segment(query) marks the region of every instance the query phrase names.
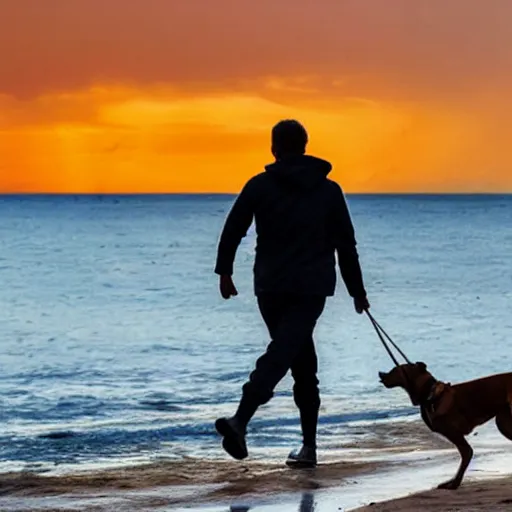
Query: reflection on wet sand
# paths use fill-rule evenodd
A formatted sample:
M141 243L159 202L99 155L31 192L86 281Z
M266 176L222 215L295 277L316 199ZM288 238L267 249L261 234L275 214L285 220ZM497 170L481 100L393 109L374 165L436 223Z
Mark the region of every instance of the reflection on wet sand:
M315 512L315 497L313 493L308 492L302 494L301 500L299 505L298 512ZM242 505L232 505L230 508L230 512L248 512L252 509L250 506Z
M314 512L315 508L315 499L313 494L311 493L303 493L299 508L299 512Z

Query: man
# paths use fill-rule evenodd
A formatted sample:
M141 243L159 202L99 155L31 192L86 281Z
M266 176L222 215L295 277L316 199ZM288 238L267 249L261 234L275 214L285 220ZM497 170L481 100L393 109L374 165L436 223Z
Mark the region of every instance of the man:
M244 459L248 454L245 439L247 425L259 406L269 402L277 385L290 369L294 380L294 400L299 410L304 444L299 451L291 453L287 461L288 466L311 467L316 465L316 434L320 401L317 374L317 359L313 338L313 332L328 297L334 295L336 279L336 252L343 280L359 314L369 307L363 282L351 218L340 186L327 178L332 166L327 161L305 154L308 136L303 126L295 120L284 120L272 129L272 152L276 160L247 183L236 200L227 218L220 240L215 271L220 277L220 293L225 300L238 294L232 279L234 261L237 248L255 218L257 241L254 271L254 287L260 311L272 338L266 352L261 356L243 389L242 397L236 414L230 418L221 418L216 421L216 429L223 438L223 448L235 459Z

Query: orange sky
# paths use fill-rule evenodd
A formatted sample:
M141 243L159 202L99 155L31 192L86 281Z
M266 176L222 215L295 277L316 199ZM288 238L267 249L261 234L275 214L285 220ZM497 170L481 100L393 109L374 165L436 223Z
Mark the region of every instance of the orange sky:
M246 179L270 162L269 137L270 127L281 118L293 117L303 121L311 135L310 152L332 160L335 177L348 192L512 192L512 93L512 1L506 0L174 0L0 0L0 192L237 192Z

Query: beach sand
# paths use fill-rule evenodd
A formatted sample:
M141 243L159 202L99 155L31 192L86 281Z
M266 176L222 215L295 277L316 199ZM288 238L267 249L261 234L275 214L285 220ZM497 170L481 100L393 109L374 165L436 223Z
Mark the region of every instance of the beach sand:
M472 482L464 485L456 491L432 490L415 494L407 497L355 509L354 512L414 512L418 511L477 512L512 511L512 476L496 480Z

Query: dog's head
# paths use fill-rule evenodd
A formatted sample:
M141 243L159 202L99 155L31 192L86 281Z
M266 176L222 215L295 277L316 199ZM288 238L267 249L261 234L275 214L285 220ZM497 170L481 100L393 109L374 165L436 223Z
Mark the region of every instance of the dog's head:
M428 372L426 364L422 362L418 362L400 365L393 368L389 373L379 372L379 379L386 388L402 387L409 395L413 404L418 406L418 397L427 383L432 379L432 375Z

